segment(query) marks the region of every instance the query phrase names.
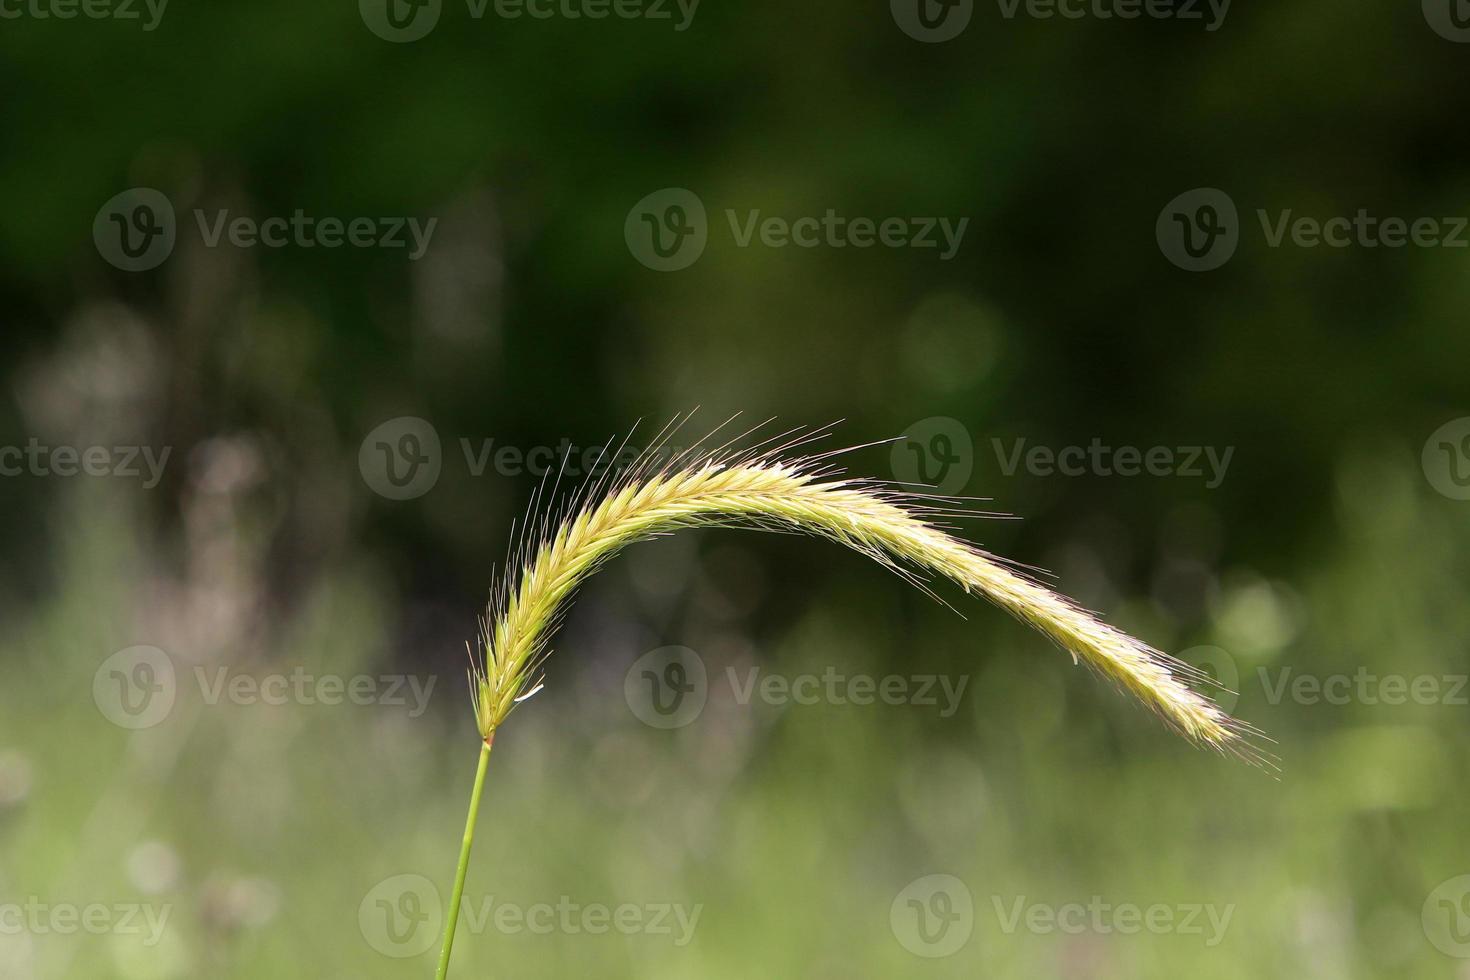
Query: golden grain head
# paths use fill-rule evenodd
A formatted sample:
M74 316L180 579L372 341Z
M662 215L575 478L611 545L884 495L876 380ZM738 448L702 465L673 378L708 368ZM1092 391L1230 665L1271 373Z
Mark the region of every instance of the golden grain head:
M926 577L937 575L981 596L1044 634L1072 656L1135 697L1191 741L1269 766L1272 760L1252 743L1257 733L1233 719L1191 685L1205 680L1199 673L1114 628L953 533L949 521L978 514L962 503L842 475L829 464L834 453L802 457L791 454L821 433L785 433L746 449L698 448L677 453L666 448L678 426L671 424L635 463L587 480L555 519L534 513L522 529L522 545L507 565L507 575L482 625L481 653L472 666L472 690L480 732L488 741L516 705L540 691L540 669L549 640L572 593L602 562L630 543L682 527L725 525L800 531L823 537L868 555L927 591Z

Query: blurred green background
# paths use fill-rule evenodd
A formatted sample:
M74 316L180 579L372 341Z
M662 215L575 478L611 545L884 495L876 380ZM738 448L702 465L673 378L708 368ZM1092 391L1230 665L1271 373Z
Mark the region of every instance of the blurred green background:
M1041 17L981 3L955 38L929 44L903 29L903 4L699 4L691 19L507 17L446 0L432 31L400 44L378 36L373 4L168 5L158 20L40 16L30 0L0 18L1 446L167 450L159 480L21 468L0 478L0 979L430 976L476 754L462 650L539 474L475 461L486 448L595 447L643 419L633 445L696 405L695 435L733 413L795 425L843 421L824 448L904 437L846 457L852 473L911 481L913 465L1018 521L974 521L965 533L1239 691L1226 705L1275 740L1282 778L1194 750L1022 627L941 585L960 617L860 558L810 540L711 530L637 546L592 580L570 612L541 692L498 738L452 977L1470 977L1470 853L1465 849L1470 413L1466 248L1272 245L1267 223L1357 214L1462 221L1470 194L1467 56L1435 2L1241 5L1209 31L1182 1L1149 18ZM193 214L408 217L436 223L422 258L391 248L209 245ZM742 246L726 215L823 216L968 219L959 249ZM953 714L920 705L741 702L726 670L774 675L937 676L967 684ZM672 644L695 651L709 670L708 705L689 725L668 731L642 723L624 688L638 659ZM155 269L120 270L92 232L115 194L156 188L177 212L177 244ZM1218 188L1237 208L1235 253L1208 272L1179 269L1156 231L1171 201L1194 188ZM1057 452L1093 445L1230 452L1219 479L1007 464L1017 445ZM707 210L704 253L672 273L649 268L624 233L664 188L689 189ZM437 480L404 500L385 496L374 433L406 416L425 420L439 441ZM175 685L162 716L133 730L107 698L139 646L164 651ZM302 675L379 683L367 704L250 697L251 683ZM577 916L534 930L514 917L557 903L638 915L641 927L594 933ZM66 928L66 911L100 907L96 928Z

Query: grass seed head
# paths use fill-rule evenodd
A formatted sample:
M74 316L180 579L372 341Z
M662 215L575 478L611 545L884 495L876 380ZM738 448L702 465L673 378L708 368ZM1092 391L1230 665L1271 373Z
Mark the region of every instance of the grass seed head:
M835 453L801 456L794 453L826 431L792 431L740 449L752 439L749 431L720 447L704 445L678 453L665 449L686 418L667 425L652 447L625 469L588 478L558 512L540 512L542 485L482 626L480 657L472 655L471 682L480 735L489 741L516 705L538 693L547 645L573 592L599 565L630 543L688 526L734 526L804 532L836 542L871 557L925 591L932 575L949 579L1042 632L1073 657L1134 696L1190 741L1270 766L1270 758L1250 741L1255 732L1232 718L1190 684L1208 680L1197 671L1124 634L952 532L950 520L984 515L961 501L924 494L870 480L848 478L830 462Z

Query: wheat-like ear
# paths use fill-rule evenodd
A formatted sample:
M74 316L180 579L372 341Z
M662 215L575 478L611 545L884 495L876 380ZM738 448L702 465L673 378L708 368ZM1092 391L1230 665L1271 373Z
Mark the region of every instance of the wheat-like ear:
M832 454L791 459L790 447L809 441L810 434L787 439L773 448L697 450L659 459L671 432L667 427L652 449L618 475L588 481L554 530L548 518L524 533L527 544L517 561L518 579L506 582L484 621L482 657L473 668L475 710L481 734L488 743L516 705L540 690L540 669L549 638L571 593L605 560L630 543L679 528L714 525L730 525L806 532L845 545L899 572L924 587L917 573L937 573L980 595L1049 637L1070 654L1132 694L1193 742L1270 764L1245 736L1255 734L1185 683L1203 679L1198 672L1113 628L949 531L941 519L977 513L955 503L865 480L844 478L826 465Z
M629 543L686 526L732 525L811 533L850 547L895 570L923 588L922 572L937 573L982 596L1050 637L1073 656L1131 692L1191 741L1272 765L1244 736L1253 733L1188 686L1183 678L1202 679L1197 672L1109 626L955 535L940 523L944 518L977 513L953 502L891 488L872 481L848 479L826 465L831 454L792 459L787 454L816 435L786 434L745 450L715 449L669 454L664 448L678 427L676 419L640 458L615 477L611 469L585 483L555 527L549 513L523 525L524 548L513 562L519 578L507 579L484 620L481 657L470 656L474 709L483 740L435 978L446 980L487 767L496 732L516 705L540 691L540 668L550 637L573 590L605 560ZM538 514L539 490L531 514Z

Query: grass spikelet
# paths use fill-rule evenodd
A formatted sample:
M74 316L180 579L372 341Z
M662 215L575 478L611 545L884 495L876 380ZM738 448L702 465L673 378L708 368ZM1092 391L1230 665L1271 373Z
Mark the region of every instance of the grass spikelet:
M1144 703L1180 733L1199 745L1255 756L1245 736L1250 732L1189 685L1203 680L1195 670L1122 633L952 532L945 521L979 513L951 500L909 492L870 480L846 478L828 465L833 453L800 458L791 451L822 433L789 433L749 450L691 450L660 460L660 451L678 425L670 425L646 454L619 476L591 481L575 496L562 521L553 528L547 520L525 536L514 579L507 580L488 613L482 639L484 654L473 670L476 714L482 736L490 740L516 705L539 690L547 644L572 593L603 562L631 543L681 528L720 525L803 532L833 541L873 558L925 589L925 575L946 577L1040 631L1067 652Z
M549 642L573 593L600 565L629 544L686 527L731 526L808 533L869 556L928 592L927 576L945 577L1039 630L1072 656L1134 696L1190 741L1271 767L1270 757L1251 744L1252 729L1236 721L1189 685L1206 679L1200 673L1121 632L953 533L948 520L982 515L961 501L916 493L870 480L849 478L829 463L836 453L802 456L795 452L825 432L788 432L742 449L749 431L719 447L672 452L665 449L685 418L667 426L650 449L624 470L586 481L556 520L549 511L537 519L542 492L538 491L505 580L482 623L481 655L471 654L472 698L483 745L439 966L438 980L445 978L486 766L496 733L516 706L542 689L541 670Z

